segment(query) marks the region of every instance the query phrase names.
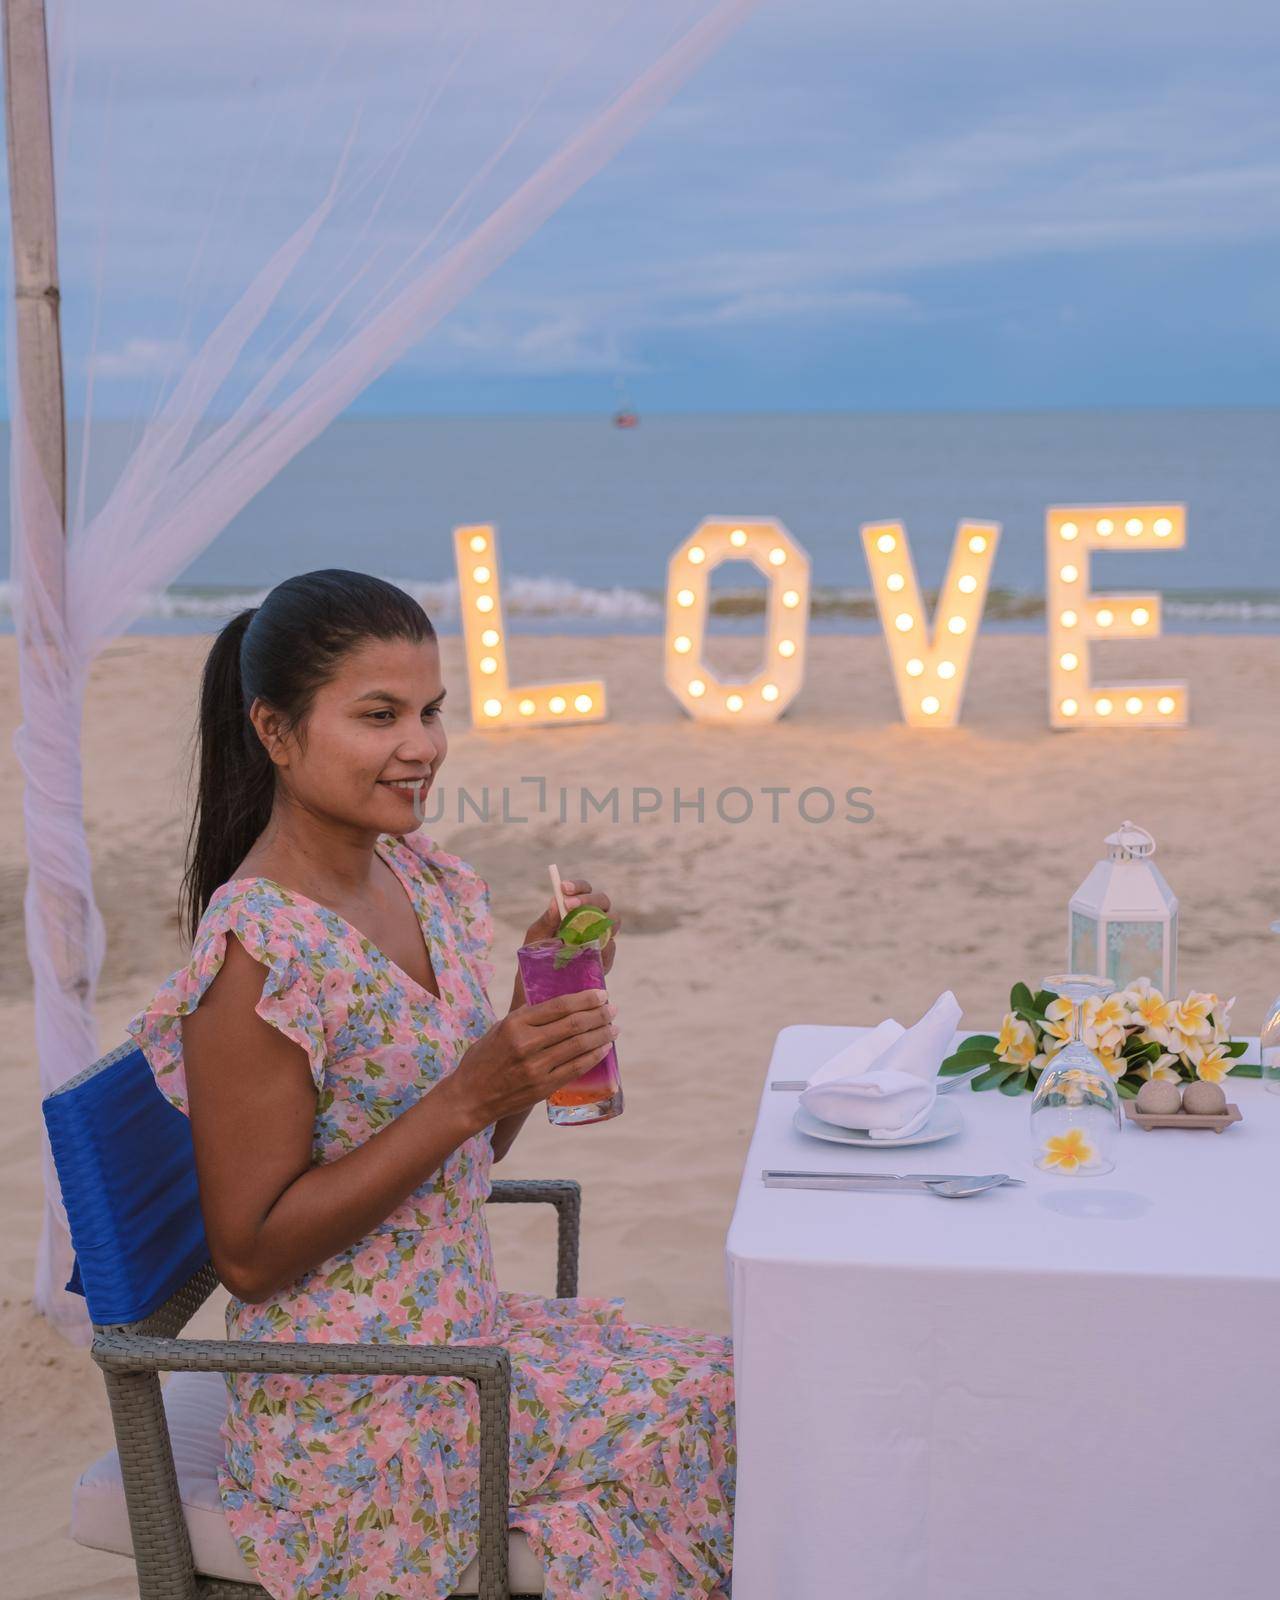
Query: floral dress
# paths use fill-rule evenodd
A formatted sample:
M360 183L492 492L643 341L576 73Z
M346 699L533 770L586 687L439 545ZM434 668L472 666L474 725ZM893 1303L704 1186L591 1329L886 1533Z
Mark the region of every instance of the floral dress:
M485 1216L492 1152L488 1129L467 1141L373 1232L264 1302L229 1301L226 1327L232 1339L503 1344L512 1362L510 1526L522 1529L546 1571L546 1595L559 1600L649 1600L728 1594L735 1462L732 1366L729 1341L692 1330L628 1324L619 1299L549 1299L497 1289ZM268 972L256 1012L306 1052L317 1093L312 1157L319 1164L340 1159L417 1101L497 1019L486 993L493 932L485 880L420 834L380 836L376 848L409 894L427 942L440 996L425 990L340 915L261 876L231 880L215 893L201 920L190 959L128 1025L167 1099L186 1112L180 1018L194 1009L223 962L228 930ZM327 1596L444 1600L476 1552L478 1417L474 1388L462 1379L231 1374L220 1492L230 1527L258 1581L279 1600Z

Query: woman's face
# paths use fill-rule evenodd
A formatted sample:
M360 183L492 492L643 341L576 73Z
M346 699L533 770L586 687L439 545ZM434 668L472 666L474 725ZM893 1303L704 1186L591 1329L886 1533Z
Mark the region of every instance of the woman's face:
M420 810L446 753L447 738L441 717L444 695L437 641L370 640L346 653L334 677L317 691L305 729L305 746L295 738L280 739L273 754L293 802L314 813L378 833L408 834L420 825L413 788L398 785L395 780L421 780L416 791ZM271 734L269 712L259 729Z

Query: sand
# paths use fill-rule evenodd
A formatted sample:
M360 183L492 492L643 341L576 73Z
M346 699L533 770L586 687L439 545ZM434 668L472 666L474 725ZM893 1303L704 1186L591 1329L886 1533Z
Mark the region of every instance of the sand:
M1011 982L1062 968L1066 902L1113 827L1130 816L1155 834L1161 864L1182 901L1181 985L1237 995L1236 1028L1255 1033L1280 976L1280 948L1266 928L1280 913L1280 863L1271 847L1279 755L1272 731L1280 639L1200 637L1111 649L1117 673L1191 681L1193 726L1182 732L1050 732L1044 722L1044 640L994 635L979 641L961 729L926 734L899 724L884 652L877 638L812 638L805 690L779 724L755 730L707 730L688 721L662 685L659 638L520 638L512 670L529 682L594 672L607 679L611 721L577 730L479 734L467 728L460 642L444 640L445 677L456 702L441 789L448 809L428 831L488 877L507 961L544 896L546 862L608 890L626 920L610 990L618 1004L626 1115L596 1129L554 1130L535 1115L499 1175L572 1175L584 1184L583 1293L624 1295L631 1319L728 1329L723 1243L763 1075L777 1030L791 1023L911 1022L948 986L975 1030L997 1023ZM0 768L0 1068L5 1114L0 1142L0 1335L7 1358L0 1372L0 1556L13 1600L133 1595L130 1562L77 1547L67 1538L69 1495L78 1471L111 1443L102 1379L84 1351L70 1348L31 1310L30 1291L39 1209L39 1099L20 902L25 877L19 768L10 751L18 704L15 643L0 639L0 706L6 758ZM124 638L95 663L84 727L87 824L109 947L96 1004L103 1052L122 1040L124 1023L182 960L176 914L195 689L206 638ZM551 1217L503 1210L492 1217L501 1275L510 1288L552 1289ZM751 791L754 816L736 825L717 816L716 795L735 786ZM756 647L738 639L715 646L722 670L749 670ZM599 798L618 785L620 814L580 817L583 786ZM459 785L478 800L487 784L494 820L457 815ZM871 821L847 821L844 794L856 785L870 789ZM659 791L661 811L633 821L632 796L644 786ZM689 802L702 786L704 820L689 806L673 821L674 790ZM197 1328L220 1334L220 1307L209 1305ZM768 787L786 788L773 822ZM737 817L746 801L731 793L723 809ZM537 784L546 779L546 813L536 812Z

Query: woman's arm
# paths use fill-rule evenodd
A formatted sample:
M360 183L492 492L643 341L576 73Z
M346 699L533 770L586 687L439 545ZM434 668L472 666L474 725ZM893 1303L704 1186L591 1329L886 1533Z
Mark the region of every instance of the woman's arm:
M412 1106L350 1153L330 1163L312 1164L317 1095L305 1052L255 1013L267 973L229 933L224 962L195 1011L182 1019L183 1054L200 1199L211 1256L221 1280L238 1299L259 1302L365 1236L380 1224L468 1138L527 1110L603 1057L613 1037L601 990L563 997L510 1015L471 1045L460 1064Z

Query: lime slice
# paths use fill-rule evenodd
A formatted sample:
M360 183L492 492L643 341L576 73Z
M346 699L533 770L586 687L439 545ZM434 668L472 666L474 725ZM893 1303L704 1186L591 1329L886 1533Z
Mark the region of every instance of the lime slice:
M557 931L557 937L564 943L572 945L584 944L593 940L606 941L613 923L606 913L593 906L581 906L566 914Z

